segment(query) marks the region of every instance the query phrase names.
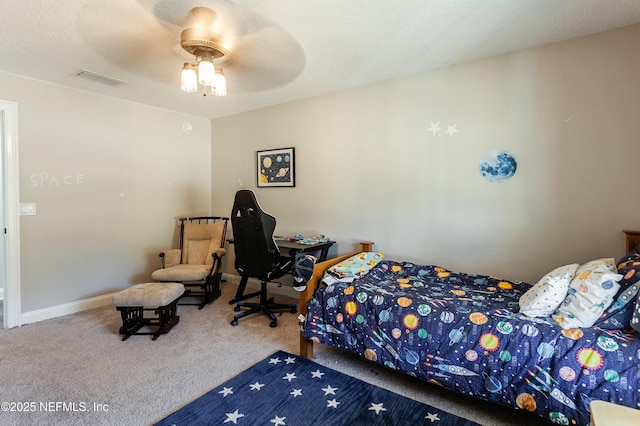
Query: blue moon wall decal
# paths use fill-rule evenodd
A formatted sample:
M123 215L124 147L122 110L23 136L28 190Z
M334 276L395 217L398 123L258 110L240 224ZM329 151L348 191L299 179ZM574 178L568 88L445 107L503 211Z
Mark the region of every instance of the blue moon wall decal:
M487 153L480 162L479 171L483 178L492 183L501 183L507 181L515 174L517 167L517 162L514 156L506 150L494 150Z

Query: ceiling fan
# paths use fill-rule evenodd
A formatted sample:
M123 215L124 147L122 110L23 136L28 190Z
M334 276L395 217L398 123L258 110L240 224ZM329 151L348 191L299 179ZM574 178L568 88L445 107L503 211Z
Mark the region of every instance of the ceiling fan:
M153 80L163 85L175 87L178 64L190 63L192 69L191 79L199 71L202 64L210 59L215 72L224 76L230 94L254 93L283 86L298 78L305 66L306 57L300 44L281 26L263 14L235 2L224 0L139 0L135 2L114 3L114 7L97 10L93 7L86 6L82 19L78 19L78 31L92 48L101 56L122 69L132 72L148 80ZM111 24L117 18L119 25Z
M248 92L281 86L295 79L304 70L305 56L299 44L280 26L250 10L227 2L215 3L216 11L208 7L200 6L189 9L186 26L181 32L180 47L195 58L195 62L184 63L180 85L183 90L193 92L198 90L198 81L204 88L204 94L210 87L212 94L219 95L226 93L226 83L229 82L235 92ZM173 14L174 19L181 14ZM161 10L156 6L156 13ZM224 65L225 72L221 71Z
M218 14L206 7L195 7L190 12L198 25L183 30L181 34L181 47L187 52L194 56L196 63L185 62L181 73L181 90L188 92L197 92L199 82L204 88L204 97L208 87L213 95L223 96L227 94L225 77L221 68L214 65L214 60L225 62L230 60L230 53L224 46L224 37L212 28Z

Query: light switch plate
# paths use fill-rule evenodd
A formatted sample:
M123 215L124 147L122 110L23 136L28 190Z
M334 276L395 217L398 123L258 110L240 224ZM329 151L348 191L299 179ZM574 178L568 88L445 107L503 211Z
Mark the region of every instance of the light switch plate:
M21 216L32 215L36 215L36 203L20 203L20 214Z

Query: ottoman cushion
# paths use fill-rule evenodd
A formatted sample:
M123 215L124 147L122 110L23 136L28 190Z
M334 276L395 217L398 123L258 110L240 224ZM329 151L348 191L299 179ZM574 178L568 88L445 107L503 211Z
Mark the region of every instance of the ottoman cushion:
M183 284L170 282L158 283L147 283L137 284L115 295L113 299L113 305L117 307L155 307L166 306L175 300L183 294L185 290Z

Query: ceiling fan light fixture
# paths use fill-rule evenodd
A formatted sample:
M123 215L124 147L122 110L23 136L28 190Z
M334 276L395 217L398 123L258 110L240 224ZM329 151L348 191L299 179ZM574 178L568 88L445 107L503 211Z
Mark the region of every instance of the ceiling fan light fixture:
M198 65L198 79L199 83L206 87L214 85L215 79L215 68L213 63L210 57L197 57Z
M185 63L182 70L181 85L182 90L189 92L196 92L198 82L204 87L206 96L206 89L211 88L212 93L218 96L226 96L226 81L222 72L217 70L214 64L214 59L219 63L225 62L230 56L228 50L223 46L224 40L220 34L213 30L211 26L216 17L215 12L205 7L197 7L192 10L192 14L202 23L206 24L183 30L181 34L181 47L190 54L195 56L195 64ZM193 78L197 66L197 78L195 84Z
M181 75L181 89L186 92L196 92L198 88L197 86L198 80L195 69L193 64L189 63L184 63Z
M222 69L218 68L216 70L214 87L212 87L212 93L217 96L226 96L227 92L226 85L226 80L223 73Z

